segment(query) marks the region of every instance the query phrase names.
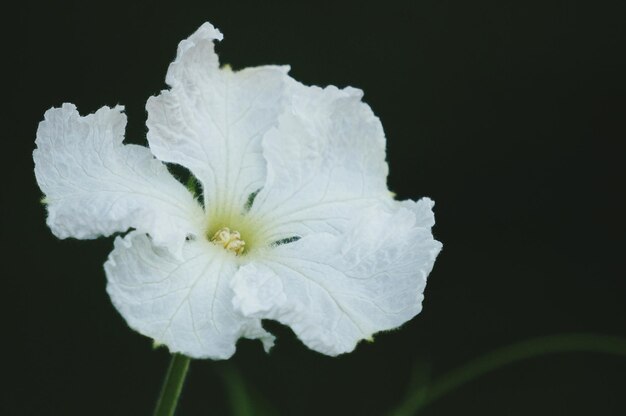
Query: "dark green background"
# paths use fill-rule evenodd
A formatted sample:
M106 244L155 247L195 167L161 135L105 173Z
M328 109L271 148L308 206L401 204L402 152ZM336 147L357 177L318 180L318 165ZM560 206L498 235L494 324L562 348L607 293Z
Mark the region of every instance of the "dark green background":
M168 360L166 350L152 351L149 340L128 329L107 298L103 265L113 241L57 241L46 228L31 157L37 125L47 108L72 101L84 115L104 105L124 104L129 118L128 141L145 142L145 100L165 88L164 76L178 43L207 19L223 31L226 40L218 47L222 60L236 67L265 64L291 64L293 77L308 84L354 86L365 90L365 100L382 120L388 138L389 184L401 199L431 196L436 202L435 236L445 244L428 282L423 313L398 331L384 334L341 358L331 358L306 350L284 326L268 325L279 336L276 348L267 356L258 342L242 341L231 363L252 387L286 415L379 415L404 396L413 364L428 362L435 377L493 348L534 336L573 331L626 335L624 140L626 136L626 15L617 3L550 1L534 2L429 0L328 5L317 3L213 2L196 2L22 2L3 13L2 164L2 366L1 414L13 415L142 415L151 412ZM626 360L591 354L565 354L524 362L491 374L451 394L425 411L424 415L626 415ZM229 414L220 374L225 363L193 361L180 415Z

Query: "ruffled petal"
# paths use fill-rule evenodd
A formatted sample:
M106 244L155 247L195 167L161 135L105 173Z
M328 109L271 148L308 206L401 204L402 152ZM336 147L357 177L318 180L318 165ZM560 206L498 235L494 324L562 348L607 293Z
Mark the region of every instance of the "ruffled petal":
M269 231L270 240L276 241L294 236L304 236L313 232L341 233L349 219L354 216L358 209L376 204L381 199L390 199L386 184L388 169L385 159L385 137L380 121L366 104L361 102L362 92L354 88L338 89L332 86L326 88L308 87L293 81L289 84L292 108L281 116L279 126L267 133L263 140L263 150L268 166L267 182L254 201L250 214L262 219Z
M190 37L179 44L177 56L168 69L166 81L171 88L148 100L148 139L152 150L159 159L179 164L189 169L202 182L207 210L212 216L232 212L238 213L243 210L249 196L263 186L266 173L261 148L261 139L267 130L276 125L278 116L283 111L284 87L288 67L268 66L249 68L234 72L228 67L220 69L218 58L214 50L214 40L222 40L222 34L209 23L205 23Z
M167 346L171 352L178 352L194 358L226 359L234 354L236 341L241 337L261 339L268 350L273 344L273 336L263 330L259 319L245 318L234 310L231 302L233 295L228 282L236 270L236 263L233 255L204 240L189 242L184 245L182 259L174 257L167 250L154 246L145 234L133 232L124 238L117 237L115 247L105 265L108 282L107 290L115 306L131 328Z
M37 181L44 194L48 212L47 222L53 233L60 238L72 237L82 239L89 239L125 231L131 227L151 235L155 243L179 250L187 236L201 232L204 216L202 208L184 186L171 176L164 165L153 157L148 148L140 146L122 144L126 122L122 107L111 108L103 107L94 114L81 117L73 104L65 104L61 107L48 110L38 128L36 142L37 148L33 153Z
M374 333L398 327L420 312L427 277L441 248L441 244L433 239L429 224L432 213L432 200L423 199L418 202L397 203L367 210L364 215L349 224L347 234L339 236L327 233L313 234L293 243L281 245L268 251L263 258L242 267L232 280L235 308L247 316L275 320L290 326L296 334L309 348L331 356L352 351L359 340L371 338Z

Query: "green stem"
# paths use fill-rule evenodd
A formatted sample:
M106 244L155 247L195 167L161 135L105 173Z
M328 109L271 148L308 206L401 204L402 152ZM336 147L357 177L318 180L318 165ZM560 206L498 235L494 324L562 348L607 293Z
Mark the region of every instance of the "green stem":
M170 363L157 403L153 416L173 416L175 412L190 363L190 358L180 354L173 354Z
M222 374L227 390L227 393L231 406L233 416L250 416L254 415L253 407L251 402L249 393L241 376L232 366L228 365L224 367Z
M618 337L588 334L565 334L535 338L495 350L445 375L428 386L423 386L409 395L401 405L390 413L394 416L402 416L413 415L422 408L462 385L487 373L504 366L522 360L552 353L571 352L592 352L626 356L626 339Z

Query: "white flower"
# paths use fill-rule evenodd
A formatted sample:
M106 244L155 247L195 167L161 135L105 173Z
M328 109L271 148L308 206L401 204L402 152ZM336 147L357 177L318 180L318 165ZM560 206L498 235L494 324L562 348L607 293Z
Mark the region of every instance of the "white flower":
M228 67L220 68L213 42L223 36L208 22L179 45L176 60L169 66L166 81L170 88L147 100L149 148L122 144L126 120L122 107L102 109L82 118L71 103L47 111L38 129L34 154L36 179L46 196L48 224L57 237L87 239L133 230L118 238L105 266L111 301L132 328L175 351L197 358L225 359L233 355L239 337L259 338L269 350L274 338L261 327L261 319L273 319L289 326L308 347L328 355L350 352L361 339L370 339L374 333L400 326L420 312L426 280L442 244L432 238L432 200L394 201L386 185L385 138L381 124L361 98L361 90L307 87L288 77L288 67L264 66L234 72ZM182 165L203 185L201 203L168 172L164 162Z

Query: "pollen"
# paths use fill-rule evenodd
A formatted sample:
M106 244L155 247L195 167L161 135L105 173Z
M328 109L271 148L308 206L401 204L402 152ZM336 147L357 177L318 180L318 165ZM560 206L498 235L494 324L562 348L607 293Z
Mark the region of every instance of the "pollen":
M245 247L245 241L241 239L241 236L239 232L230 230L228 227L223 227L216 232L210 240L214 244L221 246L225 249L233 252L237 255L243 254Z

